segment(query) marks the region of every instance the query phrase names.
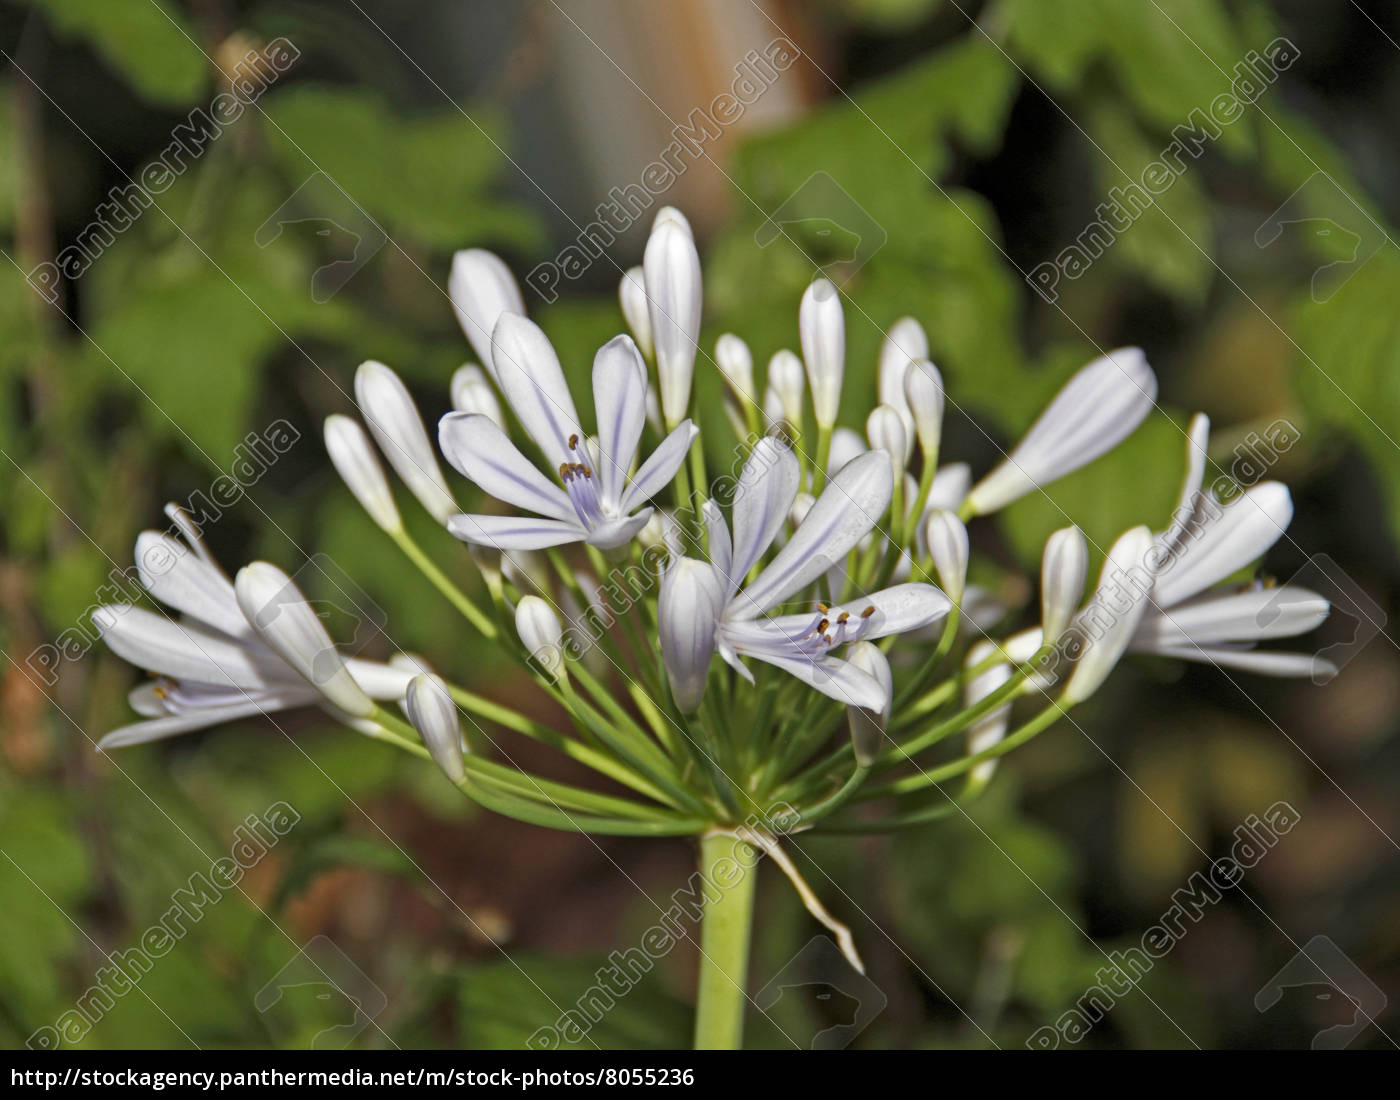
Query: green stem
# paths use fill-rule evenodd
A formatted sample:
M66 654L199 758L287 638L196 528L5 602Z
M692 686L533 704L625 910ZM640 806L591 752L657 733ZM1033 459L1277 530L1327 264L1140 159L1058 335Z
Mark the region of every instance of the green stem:
M695 1050L740 1049L742 1042L748 963L757 873L756 855L746 843L727 833L709 833L702 838L699 871L712 888L712 896L706 900L702 921L700 969L695 1025Z
M487 639L494 639L497 635L496 626L436 565L406 531L401 530L390 535L394 541L413 563L454 607Z

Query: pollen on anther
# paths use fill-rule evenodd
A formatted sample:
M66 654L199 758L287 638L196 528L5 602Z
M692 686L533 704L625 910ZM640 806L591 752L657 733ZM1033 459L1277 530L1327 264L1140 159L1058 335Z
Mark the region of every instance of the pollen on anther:
M817 629L817 633L824 636L830 624L828 619L823 618L818 625Z
M561 479L566 482L571 478L571 466L567 463L561 463L559 467L559 475Z
M579 441L579 437L576 433L570 435L568 442L568 447L571 451L577 449Z
M818 602L818 607L819 611L824 614L829 611L829 607L827 604Z
M875 612L875 607L872 605L868 605L860 614L861 619L867 618Z
M845 612L843 611L840 615L838 619L838 623L844 624L850 617L849 612Z

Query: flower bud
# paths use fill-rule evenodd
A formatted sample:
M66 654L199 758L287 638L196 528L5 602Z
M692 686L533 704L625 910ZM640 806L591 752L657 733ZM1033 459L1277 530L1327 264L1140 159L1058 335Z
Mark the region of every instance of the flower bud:
M944 389L941 374L931 361L925 359L912 361L904 375L903 388L911 419L925 463L936 463L941 441L941 434L945 403Z
M1008 729L1011 706L1009 701L982 716L969 727L966 737L966 746L968 754L975 754L991 748L1003 740ZM967 680L964 689L964 706L971 706L993 694L1011 679L1012 669L1008 663L1000 662ZM976 644L969 650L964 667L971 668L984 662L997 651L996 645L988 640ZM997 759L979 762L971 771L970 778L973 783L981 785L989 781L997 766Z
M727 384L742 408L755 403L757 396L754 380L752 355L746 343L736 335L725 333L717 340L715 348L715 360Z
M441 524L460 511L444 479L417 408L410 394L397 374L382 363L368 360L358 368L355 378L355 391L358 404L371 433L392 467L425 509Z
M884 706L878 711L855 706L847 708L848 723L856 762L861 767L869 767L879 755L891 712L893 696L893 683L891 670L885 654L873 643L861 641L849 646L846 657L851 664L877 681L884 695Z
M563 657L562 644L563 627L559 616L545 600L536 596L527 595L522 598L516 608L515 621L517 631L524 646L531 657L552 677L557 678L562 670Z
M881 404L873 410L867 419L867 436L872 449L883 451L890 457L892 474L895 479L902 479L907 451L907 438L902 419L893 407Z
M702 297L701 273L698 253L688 228L667 213L667 207L658 215L645 251L643 268L651 331L655 352L663 418L668 430L684 420L688 412L700 324Z
M325 446L335 468L349 489L373 521L383 530L393 533L402 529L402 521L382 467L365 432L357 422L347 416L335 414L326 418L324 429Z
M625 272L619 284L619 301L624 317L635 342L644 357L650 359L653 353L652 333L643 267L637 266Z
M471 345L493 380L499 381L493 362L491 344L493 332L501 314L505 312L525 314L525 307L519 287L506 264L491 252L480 249L469 249L454 254L449 281L449 294L457 319Z
M1088 562L1088 550L1086 540L1078 527L1070 526L1053 533L1047 541L1043 555L1041 579L1042 591L1042 630L1045 644L1052 644L1058 640L1067 628L1083 596Z
M246 566L237 573L234 586L237 602L252 628L264 642L319 691L338 710L354 718L370 717L377 706L353 678L318 616L290 577L275 565L259 561Z
M928 355L928 341L923 329L914 318L906 317L897 321L890 328L881 346L878 365L878 401L896 409L905 423L906 432L912 444L915 428L904 393L904 379L911 360L925 359Z
M782 418L795 428L801 427L805 384L804 369L801 361L791 350L783 349L773 355L769 362L767 375L769 388L776 396L782 410Z
M467 413L485 415L499 426L505 428L505 419L498 399L486 374L481 367L471 364L464 364L453 374L449 389L454 410Z
M845 345L844 317L839 293L829 279L819 278L811 283L804 294L799 311L799 331L801 348L810 386L816 424L821 429L829 429L834 426L838 415L844 371Z
M703 699L711 658L714 653L718 611L723 597L720 581L714 568L708 563L681 557L662 576L658 602L658 631L663 659L676 704L685 713L695 712Z
M465 777L465 769L462 757L462 738L457 709L443 681L435 675L417 675L409 683L406 691L405 706L410 722L418 732L432 759L455 785L461 783Z
M969 556L969 540L966 528L956 514L946 509L936 509L930 514L925 526L925 539L943 590L955 603L961 601L965 590Z

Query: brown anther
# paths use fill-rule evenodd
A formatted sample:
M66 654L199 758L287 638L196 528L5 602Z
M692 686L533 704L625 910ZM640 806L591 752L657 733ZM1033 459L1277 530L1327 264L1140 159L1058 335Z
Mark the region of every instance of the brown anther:
M824 614L829 611L829 607L827 604L818 602L818 607L819 611Z
M861 619L869 618L875 611L874 605L867 606L860 614Z
M165 688L159 684L156 684L152 689L157 698L163 699L167 699L167 693Z
M576 434L571 434L568 441L568 448L571 450L577 449L579 440L579 436Z
M569 481L571 476L571 466L567 463L561 463L559 469L559 475L564 482Z
M577 468L584 477L591 479L593 476L593 472L590 467L585 464L579 464Z
M824 636L830 624L828 619L824 618L820 621L817 629L817 633Z
M850 616L848 612L843 611L838 619L838 623L843 624L848 621Z

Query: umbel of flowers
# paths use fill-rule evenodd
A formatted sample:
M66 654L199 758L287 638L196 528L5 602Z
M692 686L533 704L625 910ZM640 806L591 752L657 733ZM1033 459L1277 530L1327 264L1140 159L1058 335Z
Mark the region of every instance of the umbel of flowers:
M1204 486L1207 422L1198 416L1185 434L1187 461L1180 505L1156 533L1138 526L1098 549L1070 522L1046 541L1036 608L1005 607L997 588L974 584L967 525L1091 462L1127 437L1155 405L1156 381L1140 349L1112 350L1076 373L999 464L979 478L941 453L945 391L923 328L910 317L892 323L878 360L878 401L844 391L845 317L840 292L822 277L811 283L796 310L796 350L778 350L760 383L749 347L734 333L701 348L701 267L688 222L669 208L658 214L640 266L624 273L619 298L627 329L597 350L583 415L548 337L529 317L511 272L489 251L458 252L449 275L452 304L476 357L449 380L452 406L432 437L402 380L378 361L360 365L354 386L360 417L329 416L324 439L333 465L366 512L480 637L516 658L565 723L558 729L435 673L422 658L397 653L384 662L342 655L294 581L276 565L254 561L230 577L213 558L192 518L171 506L173 533L143 533L135 563L155 607L107 606L95 617L109 647L154 677L130 694L141 720L106 735L104 751L280 709L316 705L352 730L433 761L454 785L488 809L537 825L600 834L696 837L712 892L702 924L696 1039L702 1047L739 1044L756 861L767 855L860 967L852 935L825 908L788 856L807 832L854 833L899 829L958 812L991 781L998 761L1091 696L1126 653L1144 653L1284 677L1327 671L1313 658L1257 645L1313 630L1329 610L1314 592L1227 583L1279 539L1292 517L1288 489L1267 481L1222 500ZM594 772L598 787L562 782L515 767L517 739L529 737ZM429 551L410 537L384 464L448 534ZM720 371L726 391L723 409L696 409L691 386L696 369ZM1104 561L1090 586L1091 550ZM464 480L448 481L437 454ZM732 456L716 470L705 455Z

